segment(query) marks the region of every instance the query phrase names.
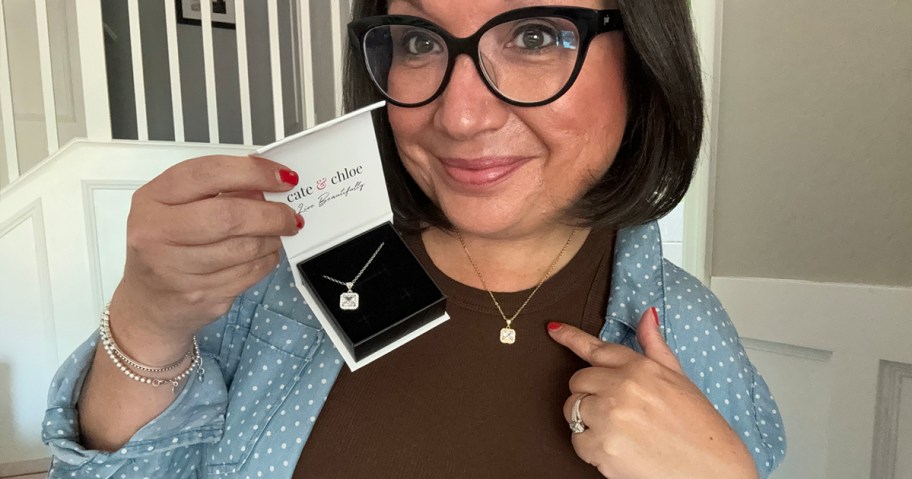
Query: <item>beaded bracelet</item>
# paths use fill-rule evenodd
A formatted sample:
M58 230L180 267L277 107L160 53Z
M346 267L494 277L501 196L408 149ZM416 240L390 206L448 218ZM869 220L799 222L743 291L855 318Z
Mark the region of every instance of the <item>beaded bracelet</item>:
M176 394L180 382L191 374L194 370L198 371L199 380L202 381L205 371L203 367L197 340L194 335L192 349L174 363L159 367L145 365L131 358L122 351L115 342L110 330L110 316L109 305L106 306L101 316L99 332L100 339L107 354L118 369L130 378L139 382L157 387L165 383L170 383L172 387L172 392ZM150 373L161 373L173 370L182 364L188 356L191 362L188 367L174 377L168 378L155 378L147 377L134 370L138 369Z
M150 373L161 373L173 370L184 363L184 358L193 354L193 348L183 356L173 363L169 365L159 367L142 364L126 355L118 346L114 340L110 330L109 319L109 310L107 307L102 315L100 328L100 332L103 342L106 337L108 340L107 345L110 346L111 352L132 369L138 369Z

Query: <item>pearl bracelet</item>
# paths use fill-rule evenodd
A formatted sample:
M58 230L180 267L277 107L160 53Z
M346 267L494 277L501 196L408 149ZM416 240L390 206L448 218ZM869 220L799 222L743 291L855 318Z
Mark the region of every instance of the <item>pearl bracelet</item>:
M122 351L115 342L110 330L110 305L106 305L101 317L99 332L100 339L107 354L119 370L133 380L156 387L169 382L172 387L172 392L176 394L180 382L191 374L194 370L198 370L198 377L201 382L205 371L203 367L197 340L194 335L192 349L174 363L160 367L145 365L131 358ZM188 367L172 378L153 378L142 375L135 370L139 370L154 374L170 371L184 363L187 356L191 359Z

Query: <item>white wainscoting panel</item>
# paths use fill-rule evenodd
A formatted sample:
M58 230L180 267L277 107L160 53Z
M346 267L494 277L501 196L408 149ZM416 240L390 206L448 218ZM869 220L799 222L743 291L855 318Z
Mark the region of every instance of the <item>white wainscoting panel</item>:
M745 338L743 343L752 361L770 385L777 400L782 408L781 415L786 427L788 447L787 458L796 451L803 451L803 461L785 461L774 477L781 478L812 478L816 471L826 470L826 430L830 415L830 396L817 394L808 395L806 391L826 391L830 386L834 372L830 352L792 346ZM793 404L802 404L800 409L785 406Z
M83 181L83 198L86 208L86 229L88 236L87 252L92 265L93 294L96 302L96 309L100 310L112 295L122 276L126 253L125 246L127 220L133 194L142 184L141 182L125 181Z
M773 479L854 479L870 477L877 479L910 479L909 453L912 434L909 424L912 399L900 385L911 380L894 381L893 388L901 393L891 402L878 392L883 361L895 362L905 368L912 364L912 288L820 283L790 280L714 277L711 285L733 320L759 370L769 384L780 406L788 441L785 463ZM891 444L884 438L890 428L896 431L896 454L877 454L875 444ZM888 411L893 419L885 424L874 424L877 411ZM871 471L895 471L895 475L876 473Z
M880 365L878 400L875 424L874 450L871 477L900 478L912 478L912 457L909 453L912 449L912 365L883 360Z
M894 478L903 478L907 479L912 478L912 377L908 376L904 376L901 383L900 404L897 425L896 458Z
M16 291L16 297L5 297L0 303L0 396L0 463L17 462L41 458L47 455L41 442L40 425L45 408L41 398L45 397L52 371L58 361L54 340L54 326L48 302L51 296L41 202L36 201L27 206L17 216L5 221L0 220L0 291Z

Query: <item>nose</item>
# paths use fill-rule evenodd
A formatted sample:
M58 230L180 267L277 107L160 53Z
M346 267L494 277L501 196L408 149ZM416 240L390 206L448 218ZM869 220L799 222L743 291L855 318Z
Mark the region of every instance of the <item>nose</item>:
M499 99L490 91L469 57L462 55L457 58L446 89L434 103L436 107L434 122L435 127L456 139L465 140L486 132L495 131L504 126L509 115L509 105Z

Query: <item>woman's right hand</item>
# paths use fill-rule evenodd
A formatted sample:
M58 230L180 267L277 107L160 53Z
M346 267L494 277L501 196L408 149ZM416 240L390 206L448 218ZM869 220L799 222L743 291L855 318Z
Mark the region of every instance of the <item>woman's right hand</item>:
M270 160L254 157L209 156L187 160L170 168L134 193L127 225L127 253L123 278L111 301L111 330L121 345L138 360L163 365L184 353L194 333L226 312L236 296L267 275L279 262L280 237L297 234L304 220L287 205L263 200L262 191L279 192L289 190L299 182L297 174Z

